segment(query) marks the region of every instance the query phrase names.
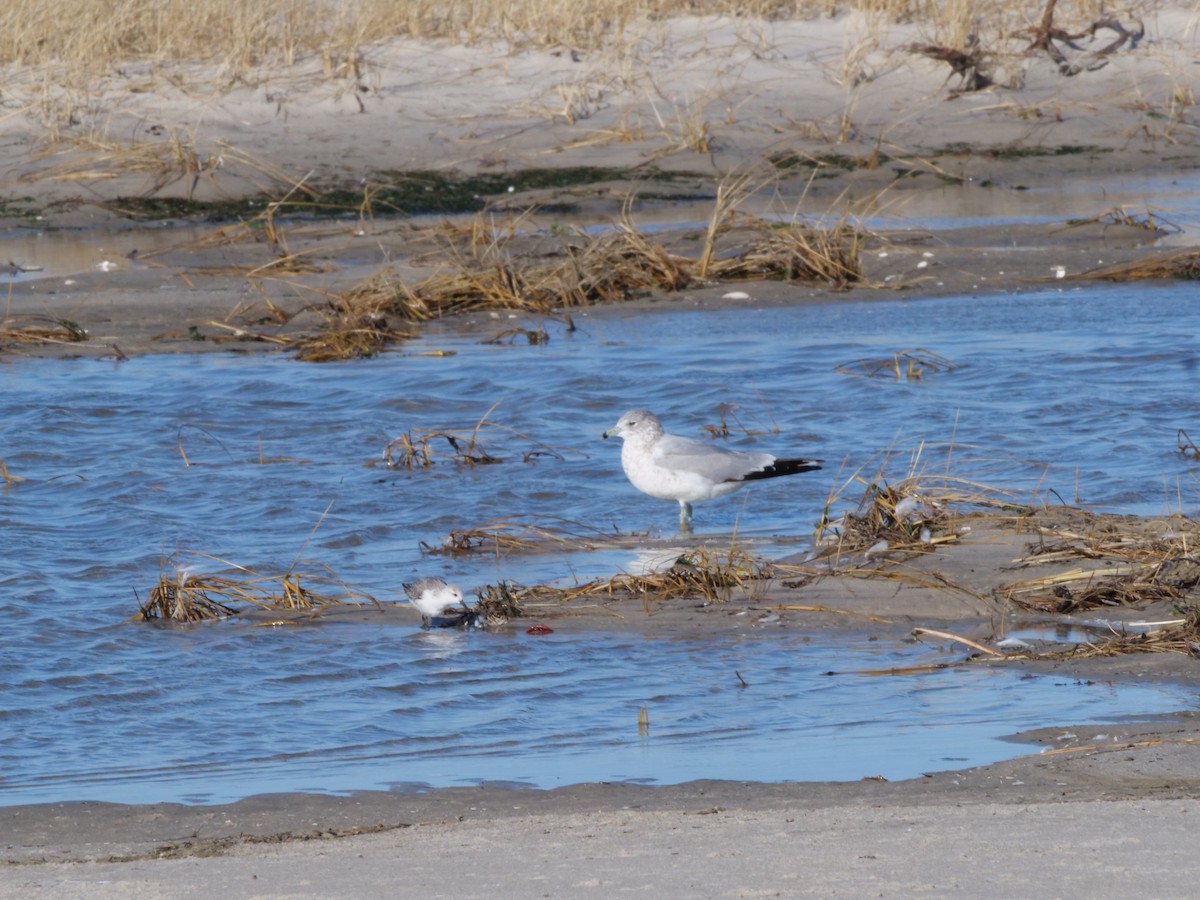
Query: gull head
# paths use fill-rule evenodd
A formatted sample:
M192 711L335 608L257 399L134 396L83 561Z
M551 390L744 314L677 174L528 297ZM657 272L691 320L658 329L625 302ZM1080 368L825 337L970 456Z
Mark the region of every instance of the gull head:
M613 427L602 434L603 440L610 437L635 438L645 441L651 441L661 437L664 433L661 423L655 415L646 410L637 409L624 413Z

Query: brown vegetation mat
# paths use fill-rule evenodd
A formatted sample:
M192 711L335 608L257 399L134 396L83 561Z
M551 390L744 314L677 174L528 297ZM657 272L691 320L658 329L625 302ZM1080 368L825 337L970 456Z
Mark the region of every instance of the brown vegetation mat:
M47 344L54 343L61 344L87 341L89 337L88 332L75 322L64 319L53 319L37 317L38 321L32 324L21 325L8 318L0 322L0 344Z
M1200 583L1200 525L1182 516L1152 522L1115 516L1101 516L1076 510L1060 525L1038 526L1038 541L1028 544L1026 555L1014 561L1020 566L1077 560L1087 560L1090 564L1038 578L998 586L996 594L1020 607L1045 612L1066 613L1106 606L1135 606L1158 602L1182 605Z
M1191 248L1183 250L1156 254L1140 259L1092 269L1070 276L1074 280L1091 280L1096 279L1121 282L1130 281L1170 279L1187 280L1200 280L1200 249Z
M971 458L967 445L948 445L944 462L931 459L933 447L922 443L911 453L906 474L891 480L886 473L898 454L894 450L881 455L872 474L864 464L828 496L814 539L816 546L815 563L836 569L854 555L902 557L931 551L936 546L957 542L959 521L982 510L1022 510L1011 492L989 486L984 479L992 468L1012 463L1000 458ZM953 473L978 468L979 476L958 475ZM838 508L847 508L839 518L832 512ZM862 489L856 502L850 493Z
M329 607L344 604L378 603L372 597L347 587L329 573L325 575L292 571L273 575L265 575L243 567L237 567L234 575L196 575L183 568L161 573L158 581L151 589L146 604L139 601L140 611L134 617L135 622L161 620L190 623L233 617L249 610L318 613Z
M735 545L721 552L699 548L680 554L667 569L645 574L618 574L608 579L585 582L565 587L549 584L527 586L507 582L484 588L480 595L482 600L496 599L508 604L512 610L521 610L535 605L566 604L582 601L605 602L632 599L640 600L646 613L651 612L654 604L680 598L697 597L711 603L728 602L737 590L752 595L761 590L763 582L773 576L774 563L753 556Z
M548 253L521 253L513 236L491 236L479 228L444 230L443 269L411 285L389 267L318 308L326 320L320 332L290 341L303 360L322 361L371 355L393 340L411 336L411 324L479 310L508 310L545 316L571 308L626 301L656 291L677 292L695 284L712 281L760 280L819 281L839 288L861 280L860 231L842 222L827 229L796 223L779 225L748 219L733 226L717 227L699 260L677 255L624 220L606 234L592 236L579 232Z

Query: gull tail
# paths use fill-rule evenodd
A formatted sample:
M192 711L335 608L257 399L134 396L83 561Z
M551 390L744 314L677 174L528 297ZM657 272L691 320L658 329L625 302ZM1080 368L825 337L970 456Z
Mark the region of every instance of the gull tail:
M741 480L745 481L766 479L795 474L803 472L822 469L821 460L801 459L776 459L775 462L759 470L744 475Z

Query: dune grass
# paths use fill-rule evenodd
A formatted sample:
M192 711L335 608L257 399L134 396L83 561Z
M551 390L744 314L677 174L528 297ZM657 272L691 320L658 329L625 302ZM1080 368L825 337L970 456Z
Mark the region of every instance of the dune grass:
M854 12L871 22L902 21L927 23L930 34L949 44L965 45L968 34L987 31L989 25L1009 30L1037 25L1045 0L744 0L582 0L570 4L548 0L207 0L203 4L181 0L9 0L0 7L0 64L54 69L81 76L136 62L159 63L197 62L216 65L231 86L264 67L288 67L305 58L318 58L329 77L361 77L365 51L373 45L401 38L472 43L501 40L516 48L565 46L583 50L625 42L648 24L677 16L726 16L763 20L818 17ZM1055 11L1060 20L1092 20L1104 14L1104 0L1064 0Z

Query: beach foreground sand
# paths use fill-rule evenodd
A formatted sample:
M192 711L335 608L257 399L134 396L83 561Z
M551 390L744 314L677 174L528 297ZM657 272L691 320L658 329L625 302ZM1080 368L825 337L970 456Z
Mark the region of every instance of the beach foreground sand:
M846 50L866 32L853 20L763 24L686 20L666 25L665 37L609 55L406 44L380 48L362 88L289 71L252 87L207 91L212 75L198 72L189 90L136 67L114 74L96 102L107 128L145 146L158 135L185 135L207 163L198 176L157 182L143 171L110 168L82 143L43 144L42 125L25 115L0 120L0 182L12 227L119 224L121 198L147 194L221 200L314 178L345 185L389 171L507 172L537 166L655 167L692 173L706 190L734 168L780 151L863 159L883 150L888 164L827 171L804 190L805 203L824 209L885 192L889 206L934 189L968 209L1022 202L1027 188L1068 190L1065 206L1087 217L1105 209L1107 187L1135 180L1193 176L1200 162L1194 99L1199 78L1194 11L1182 5L1164 8L1137 49L1114 56L1103 69L1066 77L1045 59L1025 62L1017 86L951 96L944 64L896 50L920 33L890 29L862 72L845 71ZM1026 737L1041 746L1010 762L900 782L753 784L718 782L662 787L583 785L548 792L489 787L347 797L265 796L222 807L135 806L77 803L2 808L0 897L567 896L651 890L666 897L772 895L1190 895L1195 862L1192 818L1200 813L1200 729L1188 714L1166 720L1108 727L1054 727ZM258 246L189 248L150 268L125 264L11 286L4 318L68 314L92 334L89 342L3 348L3 356L212 351L229 346L188 339L188 331L228 317L242 304L245 276L211 269L270 257ZM1144 253L1149 237L1113 227L1030 223L920 230L923 242L873 258L872 281L898 275L908 297L1022 288L1061 269L1072 274ZM899 640L913 628L934 626L981 641L999 635L1009 613L986 602L1030 537L1012 529L977 534L925 561L969 593L832 578L770 596L892 619L872 629ZM380 221L377 260L363 262L353 228L294 233L292 250L318 246L336 267L308 281L329 290L357 282L409 240L410 227ZM1197 680L1200 666L1185 652L1052 662L1002 662L1079 678ZM894 286L845 293L806 285L756 286L756 303L794 303L895 296ZM728 608L658 610L653 627L709 632L741 626ZM591 213L618 212L629 180L509 201L574 200ZM865 626L845 615L785 614L788 627L830 631ZM720 302L724 289L716 285L669 298L701 308ZM555 627L598 627L598 619L580 615ZM937 250L937 273L923 272L926 247Z

